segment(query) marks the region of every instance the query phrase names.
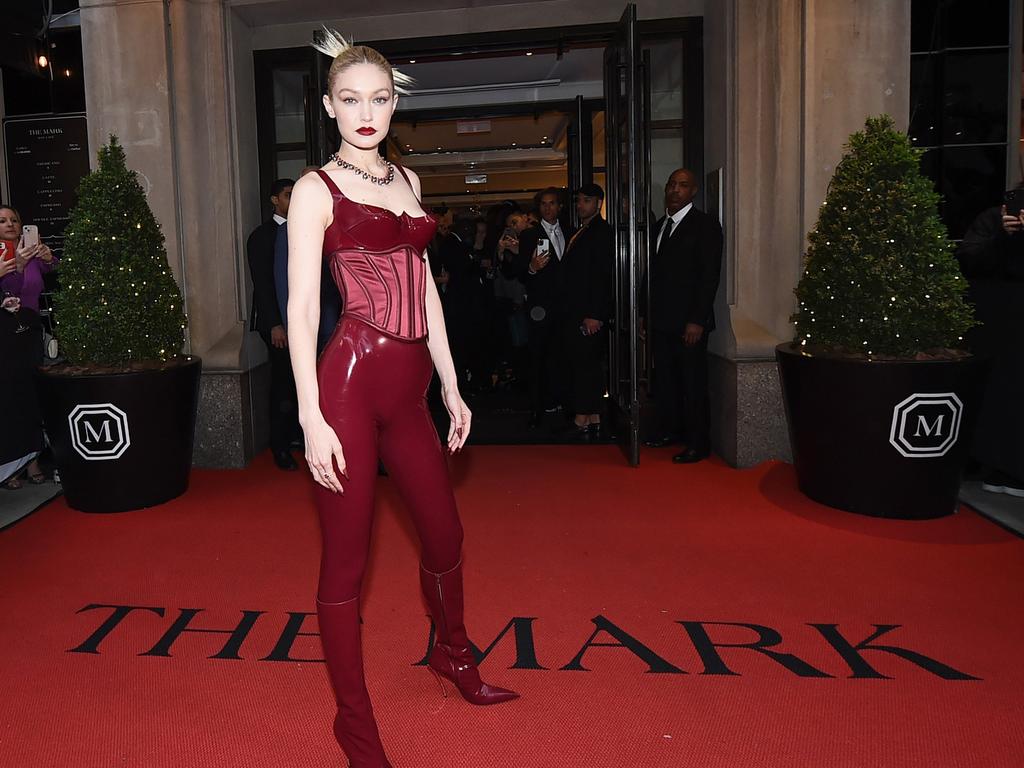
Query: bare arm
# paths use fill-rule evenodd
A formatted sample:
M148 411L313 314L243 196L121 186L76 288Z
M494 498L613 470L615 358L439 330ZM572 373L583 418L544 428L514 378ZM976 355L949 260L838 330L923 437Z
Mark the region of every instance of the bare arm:
M338 437L324 419L319 404L319 391L316 370L316 339L320 314L319 300L323 236L330 219L332 198L319 176L310 173L295 184L289 209L288 232L288 281L289 291L287 311L288 344L296 387L300 423L304 431L307 462L315 480L325 487L338 492L343 491L334 466L344 475L346 466Z
M448 342L443 312L436 285L433 281L426 281L426 314L428 334L427 344L432 361L441 381L442 389L457 389L458 385L455 369Z

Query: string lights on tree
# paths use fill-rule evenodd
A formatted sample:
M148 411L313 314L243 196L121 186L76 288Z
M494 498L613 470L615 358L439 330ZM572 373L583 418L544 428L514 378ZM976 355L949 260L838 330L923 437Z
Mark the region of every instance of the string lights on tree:
M182 301L180 290L168 271L164 238L134 172L126 167L124 150L113 135L108 145L100 148L98 167L87 175L79 185L77 203L70 217L60 272L62 288L55 294L55 314L63 350L71 364L117 365L146 360L165 360L178 354L183 346L187 319L181 309Z
M890 116L869 118L863 131L853 134L832 179L814 231L810 232L805 270L796 290L799 306L793 320L800 345L867 356L912 357L923 351L959 347L964 333L974 324L973 310L963 298L966 287L944 226L936 213L939 196L919 170L922 151L913 147L905 134L897 131Z

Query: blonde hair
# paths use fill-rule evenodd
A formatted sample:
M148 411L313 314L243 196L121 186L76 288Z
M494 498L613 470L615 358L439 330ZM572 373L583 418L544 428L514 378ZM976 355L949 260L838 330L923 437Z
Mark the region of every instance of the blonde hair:
M408 94L407 87L414 84L413 78L393 67L382 54L370 47L361 45L354 45L348 41L337 31L324 26L321 33L314 38L312 44L315 49L333 59L327 79L329 93L332 89L337 76L346 69L357 64L371 64L378 67L388 75L393 88L399 94Z

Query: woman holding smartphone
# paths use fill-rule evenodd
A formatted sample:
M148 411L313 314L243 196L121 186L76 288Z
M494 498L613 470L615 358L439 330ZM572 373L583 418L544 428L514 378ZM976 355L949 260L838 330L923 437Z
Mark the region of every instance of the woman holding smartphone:
M38 314L40 295L44 288L44 275L56 268L57 260L49 247L40 242L37 228L31 225L23 226L18 211L8 206L0 206L0 239L6 241L6 250L13 246L14 254L5 254L6 267L0 269L0 288L5 294L19 297L22 308Z
M0 379L0 396L12 406L5 411L3 437L0 441L0 483L5 490L16 490L23 487L23 475L31 484L42 484L48 480L38 464L38 455L44 446L42 424L34 389L33 371L42 361L42 329L38 314L39 298L44 286L44 275L54 269L56 260L51 250L39 242L36 227L23 227L19 213L9 206L0 206L0 287L4 312L0 310L0 359L4 360L4 371Z
M411 512L422 546L419 582L434 622L436 642L429 655L429 668L440 680L450 681L470 704L493 704L516 698L516 693L482 683L463 621L462 530L449 478L446 457L426 405L425 394L435 366L441 379L443 399L452 421L446 440L448 452L461 450L470 432L471 413L460 395L437 290L424 255L437 223L421 206L417 176L381 158L376 148L387 136L397 101L396 85L410 82L378 52L365 46L352 46L330 30L316 49L332 57L323 104L328 116L337 122L342 146L322 170L302 177L293 188L289 219L289 276L288 337L309 469L313 475L323 546L316 606L326 663L338 705L333 732L354 768L391 768L380 740L363 674L359 600L369 547L379 455ZM343 316L318 361L315 353L321 260L325 258L344 299Z

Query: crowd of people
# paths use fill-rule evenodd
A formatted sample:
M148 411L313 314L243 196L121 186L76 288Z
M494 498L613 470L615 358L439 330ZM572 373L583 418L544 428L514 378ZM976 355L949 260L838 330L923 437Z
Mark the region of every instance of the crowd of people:
M566 428L578 439L588 439L600 431L606 385L603 362L608 322L613 312L613 239L611 229L599 212L605 195L597 184L585 184L573 195L579 227L574 230L565 216L561 190L552 187L535 194L533 207L527 211L510 202L491 207L482 218L467 212L442 217L437 236L429 251L432 272L440 290L453 357L463 390L471 392L518 385L529 391L530 425L540 426L545 411L563 410L574 419Z
M58 259L46 244L27 239L20 214L10 206L0 205L0 289L3 295L0 318L0 389L6 405L0 437L0 487L10 491L19 490L27 483L39 485L49 481L38 459L46 445L41 414L35 390L34 371L43 361L43 326L40 315L40 297L45 288L44 278L56 268Z
M581 187L573 196L579 228L571 227L562 189L552 187L538 192L529 208L508 200L482 211L442 209L432 212L438 229L426 252L441 300L446 328L461 390L473 394L503 389L527 391L530 405L529 425L540 427L545 413L564 411L566 437L585 441L600 435L606 382L607 325L613 311L613 239L611 229L600 213L605 192L592 182ZM300 444L295 389L287 348L287 218L293 179L275 180L271 190L272 217L255 229L246 243L254 290L251 329L259 333L267 348L271 367L270 442L276 466L289 471L297 466L291 451ZM321 279L321 320L318 335L318 352L322 350L341 315L343 300L325 263ZM317 169L311 165L301 175Z

